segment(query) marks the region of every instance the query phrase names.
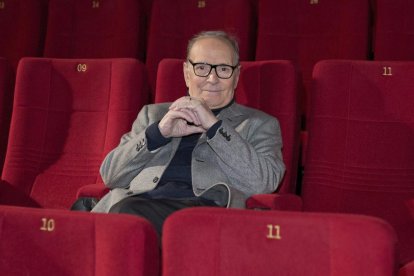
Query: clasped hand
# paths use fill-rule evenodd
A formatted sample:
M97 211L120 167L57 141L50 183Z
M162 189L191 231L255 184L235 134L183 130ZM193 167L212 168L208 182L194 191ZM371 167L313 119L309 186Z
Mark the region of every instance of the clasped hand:
M205 132L214 124L219 120L216 117L203 99L186 96L180 98L171 104L169 110L159 123L159 129L162 135L167 138L172 137L180 137L189 135L195 133L201 133Z

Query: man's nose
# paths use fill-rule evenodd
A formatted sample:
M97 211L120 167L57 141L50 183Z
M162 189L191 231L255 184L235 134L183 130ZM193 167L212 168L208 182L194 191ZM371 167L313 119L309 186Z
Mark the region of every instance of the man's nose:
M214 70L211 70L210 74L208 75L207 80L211 82L218 82L219 80L218 76L217 75L216 68L212 69Z

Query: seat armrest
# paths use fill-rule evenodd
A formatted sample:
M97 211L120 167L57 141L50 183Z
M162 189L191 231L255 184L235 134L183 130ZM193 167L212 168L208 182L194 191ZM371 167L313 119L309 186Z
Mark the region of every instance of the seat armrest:
M90 185L86 185L80 188L77 193L77 198L91 198L89 197L100 199L104 196L109 192L109 189L107 188L102 184L88 184Z
M411 261L403 266L399 269L399 273L398 276L410 276L414 275L414 261Z
M299 196L292 194L278 194L262 194L254 195L247 199L246 204L246 208L251 209L268 209L272 210L295 211L302 211L302 200Z

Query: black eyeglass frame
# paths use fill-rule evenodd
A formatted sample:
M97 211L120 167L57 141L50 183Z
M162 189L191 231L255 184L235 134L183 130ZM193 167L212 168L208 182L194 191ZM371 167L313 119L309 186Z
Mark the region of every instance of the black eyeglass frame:
M207 77L212 73L210 72L214 69L216 74L218 78L223 79L229 79L233 76L235 69L239 68L239 64L232 66L233 65L223 64L218 64L214 65L207 63L202 62L194 63L192 60L188 59L188 61L193 67L194 74L199 77ZM216 68L220 66L224 66L229 67L232 69L230 76L225 78L224 77L220 77L218 73ZM198 75L195 70L195 66L197 66L198 65L206 65L210 66L210 68L209 72L205 75Z

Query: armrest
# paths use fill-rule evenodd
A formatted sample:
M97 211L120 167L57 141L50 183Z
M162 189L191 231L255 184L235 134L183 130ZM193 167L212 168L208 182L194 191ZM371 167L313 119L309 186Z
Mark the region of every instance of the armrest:
M102 184L88 184L90 185L86 185L80 188L79 189L77 193L77 198L91 198L89 197L100 199L109 192L109 189L107 188Z
M254 195L247 199L246 204L246 208L251 209L269 209L273 210L296 211L302 211L302 199L298 196L294 194L278 194L262 194Z
M414 261L412 261L406 264L402 267L399 270L399 276L405 276L414 275Z

